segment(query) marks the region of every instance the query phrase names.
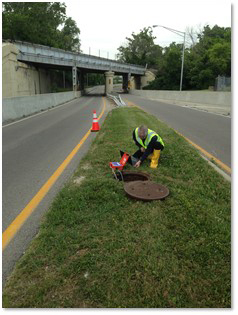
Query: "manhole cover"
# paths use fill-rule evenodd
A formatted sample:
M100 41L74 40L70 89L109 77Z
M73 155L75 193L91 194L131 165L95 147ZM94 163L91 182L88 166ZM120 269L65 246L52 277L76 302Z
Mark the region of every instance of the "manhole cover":
M140 200L149 201L163 199L169 195L169 191L168 188L162 185L149 180L145 181L137 181L129 182L124 184L124 189L127 194L132 198L134 198Z
M147 174L142 172L125 171L122 171L123 178L124 182L141 181L146 181L150 179L150 175ZM116 175L119 180L122 180L121 176L118 172Z

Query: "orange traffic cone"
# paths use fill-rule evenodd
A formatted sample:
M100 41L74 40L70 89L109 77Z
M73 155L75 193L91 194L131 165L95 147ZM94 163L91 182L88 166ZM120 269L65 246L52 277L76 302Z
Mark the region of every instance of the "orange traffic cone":
M96 113L95 109L93 112L93 120L91 132L96 132L100 130L100 129L97 116Z

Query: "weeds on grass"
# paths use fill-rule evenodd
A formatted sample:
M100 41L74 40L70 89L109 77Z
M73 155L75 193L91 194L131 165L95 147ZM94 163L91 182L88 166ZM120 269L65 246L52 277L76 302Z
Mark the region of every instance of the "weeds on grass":
M136 108L118 108L110 112L86 156L81 161L75 174L75 178L85 177L79 185L75 184L74 178L68 182L56 198L46 216L39 233L17 265L3 292L3 307L34 307L43 308L64 307L79 308L83 307L140 308L230 308L230 184L202 159L196 150L172 130L152 116ZM162 152L158 170L149 169L149 160L142 164L140 170L149 173L154 181L169 187L170 195L163 201L155 201L148 203L128 199L125 195L122 183L115 180L109 168L109 162L119 160L119 149L133 153L136 149L132 139L133 129L142 124L158 132L165 142L165 150Z

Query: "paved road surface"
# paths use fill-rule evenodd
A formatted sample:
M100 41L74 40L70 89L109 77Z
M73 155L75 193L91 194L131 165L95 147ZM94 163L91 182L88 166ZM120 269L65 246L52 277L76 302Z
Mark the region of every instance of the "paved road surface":
M101 96L95 97L95 89L93 96L83 97L51 110L18 122L3 127L2 132L3 141L2 152L2 198L3 202L2 207L2 228L4 232L9 225L29 202L79 142L92 125L92 110L95 109L99 115L103 107L103 99ZM78 164L80 159L86 152L96 133L92 133L68 166L42 201L37 208L24 224L3 252L3 263L2 267L3 275L3 283L17 261L27 247L29 243L36 233L43 213L48 209L53 198L63 185L66 180L72 175ZM105 117L105 113L99 123L101 124Z
M144 110L152 114L162 121L166 123L174 129L204 149L228 166L231 167L231 119L230 117L209 113L207 112L189 108L146 99L137 96L126 94L121 94L123 101L129 100L139 106Z

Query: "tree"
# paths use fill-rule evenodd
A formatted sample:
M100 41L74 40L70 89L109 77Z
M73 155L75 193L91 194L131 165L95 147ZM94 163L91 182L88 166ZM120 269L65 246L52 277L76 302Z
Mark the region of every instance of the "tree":
M118 58L120 61L128 63L141 65L151 67L157 67L159 60L162 55L162 49L159 45L155 45L154 41L155 37L153 37L152 33L153 31L151 27L144 27L138 34L132 33L131 38L126 37L127 42L124 46L120 46L118 49L119 53Z
M194 33L192 29L190 31L190 38L194 44L185 49L183 85L183 89L206 89L210 86L213 86L218 75L222 75L230 77L231 73L231 29L220 27L216 25L211 29L207 24L197 36L197 41L192 37ZM182 45L172 43L169 47L165 47L162 57L158 66L158 72L155 80L148 85L146 89L173 89L178 90L179 88L181 65L181 53Z
M207 89L210 85L214 85L215 78L219 75L231 76L231 28L226 28L220 27L216 25L211 29L208 25L203 28L203 32L198 35L199 42L192 48L189 56L189 60L190 68L189 67L190 84L193 88L200 89Z
M180 84L181 64L182 52L182 48L183 48L181 44L177 44L173 42L174 43L171 43L169 47L165 47L161 61L161 62L158 67L158 72L154 81L150 83L147 89L156 89L171 90L169 89L175 90L179 90Z
M88 86L103 85L105 84L105 78L104 74L100 73L88 73L87 76L87 82Z
M78 52L80 51L80 43L79 36L78 36L80 32L79 28L77 26L76 22L70 17L65 20L64 26L60 33L60 36L61 40L64 44L64 49L67 50L72 50Z
M230 76L231 70L231 45L227 42L218 42L213 45L207 52L209 61L210 61L211 67L214 72L222 75L226 75Z
M64 49L73 50L80 42L78 37L80 32L75 23L71 18L66 18L66 7L65 3L57 2L4 2L3 7L2 20L3 24L2 33L3 39L18 40ZM60 26L63 27L60 31Z

